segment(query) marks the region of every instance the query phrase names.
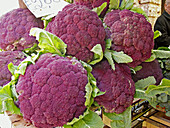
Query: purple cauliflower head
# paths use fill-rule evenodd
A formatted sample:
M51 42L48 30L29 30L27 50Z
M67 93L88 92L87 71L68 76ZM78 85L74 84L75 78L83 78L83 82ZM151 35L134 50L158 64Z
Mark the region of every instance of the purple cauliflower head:
M144 79L150 76L154 76L154 77L156 80L156 85L160 85L159 84L163 78L163 74L160 66L158 61L156 60L155 60L151 62L145 62L141 63L142 69L136 72L136 74L132 74L132 77L135 82L136 82L141 79Z
M23 59L24 61L25 56L24 55L21 51L3 51L1 52L0 53L0 86L6 85L7 83L11 81L11 77L12 75L8 69L8 65L11 61L14 65L19 65L19 64Z
M25 48L29 48L33 46L37 42L35 38L36 37L29 36L30 29L33 27L36 27L43 28L43 21L41 21L41 19L34 18L36 17L27 9L17 8L19 9L15 9L7 13L0 18L0 48L4 50L24 50Z
M108 26L111 32L111 34L112 44L111 49L117 51L124 51L124 53L130 56L133 60L133 62L127 64L130 65L128 66L135 67L143 62L151 56L151 50L153 49L154 45L154 41L153 39L154 33L153 33L151 25L142 14L135 13L125 9L126 10L112 10L111 12L107 13L104 19L105 24Z
M105 16L107 9L108 11L110 0L74 0L74 4L79 5L83 5L89 8L89 9L93 9L93 8L101 6L104 2L107 2L107 6L106 7L102 12L100 16L103 17L104 17L104 14Z
M74 0L74 2L73 3L77 5L81 5L85 6L90 9L93 9L92 2L92 0Z
M98 87L101 91L106 92L104 95L99 96L95 98L95 101L97 101L99 105L104 106L104 107L106 110L106 112L114 112L118 114L121 113L126 110L126 108L130 106L131 105L134 98L135 88L134 82L132 79L130 69L126 64L115 64L115 71L114 71L106 60L104 60L99 63L93 66L92 75L96 78Z
M46 30L54 34L62 39L67 45L67 55L75 56L77 58L86 62L87 62L91 61L93 57L93 53L90 50L97 44L101 44L101 45L104 51L105 44L105 40L104 42L105 36L105 32L104 27L96 12L94 12L88 9L85 6L70 4L63 8L63 10L58 13L47 26Z
M88 82L87 71L83 67L80 62L74 59L66 58L58 56L59 55L54 56L49 53L47 53L40 56L40 58L36 61L35 65L29 65L24 75L21 75L18 80L16 87L16 89L19 94L19 105L22 115L23 113L23 118L29 121L34 125L39 128L49 128L58 126L62 126L68 122L70 122L74 117L78 117L83 113L86 108L85 103L85 87Z

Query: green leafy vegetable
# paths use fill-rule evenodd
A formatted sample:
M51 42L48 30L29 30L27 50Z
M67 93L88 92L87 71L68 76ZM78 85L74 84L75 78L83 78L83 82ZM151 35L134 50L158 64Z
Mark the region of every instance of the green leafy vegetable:
M44 30L45 30L49 22L51 22L52 18L51 16L51 18L47 18L49 16L43 17L40 19L44 21Z
M129 9L128 10L132 9L134 1L135 0L127 0L125 5L125 9Z
M36 42L31 48L24 49L24 53L25 51L28 55L29 54L36 52L36 50L40 49L39 48Z
M41 53L37 54L38 55L33 54L32 56L28 56L27 54L27 58L22 61L18 66L15 66L11 63L8 64L8 68L11 73L12 73L13 77L12 76L13 80L12 78L13 81L17 80L20 74L24 75L26 68L29 64L35 64L36 59L38 58Z
M92 69L92 67L88 64L85 62L80 60L80 61L83 66L87 71L89 73L91 73Z
M35 64L36 59L38 58L41 53L40 51L40 53L36 55L34 54L31 56L29 56L25 54L28 57L22 61L18 66L16 66L11 63L8 64L8 68L12 75L12 80L6 85L2 88L1 86L0 91L0 113L2 113L6 111L10 111L12 114L16 114L23 115L20 113L20 109L14 104L14 101L17 101L18 97L18 95L15 88L15 85L17 82L20 74L24 75L25 71L27 66L32 63Z
M94 98L101 95L105 94L105 92L100 91L98 87L97 86L96 80L92 74L91 73L87 76L90 77L89 80L90 78L90 82L92 86L93 91L92 92L92 97Z
M71 125L64 125L64 128L103 128L104 126L104 125L101 118L100 119L100 115L99 117L95 112L89 110L89 113L88 114L84 116L85 117L79 120L79 121L74 123L71 127Z
M111 9L119 9L123 10L124 9L128 9L128 10L132 9L134 1L135 0L126 0L128 1L122 0L121 6L120 4L120 0L110 0L109 11L111 11ZM119 8L119 6L120 6L120 7Z
M121 51L121 52L112 51L112 56L114 60L118 63L129 63L133 61L131 57L125 54L123 54L125 53Z
M122 0L120 7L121 11L122 10L125 8L126 2L125 0Z
M22 115L19 108L17 107L16 106L14 103L15 100L13 99L17 99L11 90L11 89L13 85L10 83L6 85L2 88L1 87L0 94L0 113L4 113L5 111L9 111L13 114L15 114Z
M135 84L135 88L138 89L144 89L142 90L146 89L149 85L152 85L156 83L156 81L154 77L152 76L150 76L144 79L142 79L136 82Z
M133 71L134 74L136 74L136 72L142 69L142 66L137 66L134 68L130 68L132 72Z
M98 44L94 46L91 50L93 53L94 51L94 59L93 57L94 60L89 63L89 64L93 65L99 62L103 59L103 53L102 48L100 44Z
M104 42L106 42L105 50L106 48L106 50L111 48L112 42L112 40L110 39L108 39Z
M88 78L88 82L86 86L86 97L85 95L86 99L85 106L87 106L89 109L90 107L93 103L94 102L94 98L97 96L103 95L105 92L101 92L97 86L96 84L96 80L92 74L91 75L92 67L90 65L82 61L80 61L85 69L87 70Z
M163 93L159 95L158 95L157 99L158 99L159 106L163 108L164 110L165 108L166 113L167 114L165 115L170 117L170 95L168 95L164 93Z
M115 70L115 66L114 61L112 57L112 53L108 50L105 50L104 55L108 61L111 66L113 70Z
M12 75L16 74L15 73L15 69L16 71L18 66L15 66L11 63L9 63L8 66L8 68Z
M145 92L147 96L151 96L163 93L170 95L170 84L162 84L157 86L155 85L150 85Z
M144 61L147 62L151 62L155 60L156 59L156 55L153 53L152 53L150 58Z
M63 0L69 3L73 3L73 0Z
M104 112L104 115L110 119L111 119L110 126L111 124L111 128L130 128L131 126L131 106L127 108L125 112L124 110L124 112L120 114L112 113L108 113Z
M80 115L78 118L74 118L71 122L68 122L65 126L64 124L64 128L67 128L67 126L71 126L72 127L71 125L75 125L73 124L77 122L86 116L88 113L89 115L89 110L87 110L82 114L84 115Z
M113 70L115 70L114 60L113 62L114 59L117 63L129 63L133 61L131 57L125 54L123 53L125 52L120 51L122 52L117 52L112 50L108 50L110 49L112 40L111 39L107 39L106 42L105 50L104 55L107 59Z
M161 81L161 85L166 85L170 86L170 80L166 79L164 79Z
M161 50L170 51L170 49L167 47L158 47L157 51L158 50Z
M162 35L160 31L156 30L155 32L154 30L154 39L155 39Z
M107 39L106 42L105 50L104 55L108 61L114 71L115 69L115 67L114 60L113 60L111 51L108 49L110 49L112 44L112 40L111 39Z
M122 52L117 52L112 50L108 50L106 49L104 53L104 55L108 61L114 71L115 69L114 61L112 60L114 60L118 63L129 63L133 61L131 57L125 54L121 51Z
M161 84L157 86L155 85L151 85L157 82L156 81L155 79L154 81L154 77L148 77L148 78L140 80L139 81L135 83L136 91L135 96L133 97L138 98L139 98L143 99L148 100L151 105L156 108L156 105L159 104L160 101L158 100L157 95L163 93L168 94L166 95L170 95L170 80L166 79L162 79Z
M160 58L161 59L166 58L170 58L170 51L158 50L153 50L154 55L155 53L156 58Z
M114 9L118 9L119 7L120 0L110 0L109 10Z
M38 46L42 49L44 49L44 51L49 53L58 54L60 56L64 56L66 52L66 48L67 46L60 38L56 36L51 33L39 28L32 28L30 31L30 35L33 36L37 37L36 38L36 40L40 41L39 42Z
M89 82L88 83L85 88L86 90L86 92L85 99L86 97L85 106L91 105L89 104L93 104L90 102L94 102L93 101L91 97L93 89L92 88L92 87Z
M100 6L92 9L92 11L96 12L98 15L98 17L105 8L107 6L107 2L105 2Z
M166 94L164 93L163 93L158 97L158 101L159 100L163 102L167 102L168 100L168 98Z

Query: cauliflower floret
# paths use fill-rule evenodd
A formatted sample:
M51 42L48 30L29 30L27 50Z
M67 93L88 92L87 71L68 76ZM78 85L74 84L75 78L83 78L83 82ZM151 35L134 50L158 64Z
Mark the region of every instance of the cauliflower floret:
M131 105L134 98L135 88L134 81L132 80L131 73L129 67L125 64L115 64L115 71L114 71L106 60L104 60L99 63L93 66L92 75L96 78L98 87L101 91L106 92L104 95L99 96L95 98L95 101L97 101L99 105L104 106L105 110L105 111L110 113L114 112L118 114L121 113L126 110L126 108L130 106Z
M125 9L126 10L112 10L111 12L107 13L104 19L105 24L108 26L111 32L111 34L112 44L111 49L117 51L124 51L124 53L130 56L133 60L133 62L127 64L130 65L128 66L135 67L143 62L151 56L151 50L153 49L154 45L154 41L153 39L154 33L153 33L151 25L142 14L135 13Z
M62 39L67 45L67 55L75 56L77 58L86 62L88 62L92 60L93 56L93 52L89 51L97 44L101 44L101 45L104 51L105 44L105 40L104 42L105 36L105 32L104 27L96 12L94 12L88 9L85 6L70 4L66 6L65 6L62 11L59 12L56 17L54 17L50 23L47 26L46 30L54 34Z
M158 61L156 60L155 60L151 62L144 62L139 66L142 66L142 69L136 72L136 74L132 74L132 77L135 82L139 81L138 80L146 78L150 76L154 76L154 77L156 80L156 85L160 85L159 84L163 78L162 70L161 69Z
M0 48L4 50L24 50L25 48L29 48L33 46L37 42L35 38L36 37L29 36L30 29L33 27L36 27L43 28L43 22L40 18L38 19L27 9L17 8L19 9L15 9L7 13L0 18Z
M87 75L87 71L83 67L80 62L74 59L66 58L58 56L59 55L54 56L49 53L47 53L40 56L40 58L36 61L35 65L29 65L24 75L21 75L18 80L16 87L16 89L19 94L19 105L22 115L23 113L23 118L29 121L37 127L42 128L49 128L53 127L62 126L68 122L72 121L73 118L76 117L78 118L83 113L86 108L85 103L85 87L88 81Z
M104 17L104 14L105 16L107 9L108 11L110 0L74 0L74 4L81 5L83 5L89 8L89 9L93 9L93 8L101 6L104 2L107 2L107 6L106 7L102 12L100 16L103 17Z
M77 5L82 5L88 7L89 9L93 9L92 2L92 0L74 0L74 2L73 3Z

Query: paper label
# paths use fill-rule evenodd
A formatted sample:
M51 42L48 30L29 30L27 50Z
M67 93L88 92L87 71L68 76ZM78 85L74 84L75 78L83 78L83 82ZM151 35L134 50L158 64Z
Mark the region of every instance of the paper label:
M49 15L56 14L59 12L57 11L61 11L65 6L69 4L70 3L63 1L65 0L23 0L23 1L27 7L37 18L40 17Z

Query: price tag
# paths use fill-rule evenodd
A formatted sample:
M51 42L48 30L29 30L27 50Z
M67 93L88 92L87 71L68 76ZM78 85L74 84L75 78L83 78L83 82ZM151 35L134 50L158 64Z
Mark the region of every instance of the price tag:
M44 16L57 14L58 12L62 10L65 6L69 4L70 3L63 1L65 0L23 0L23 1L27 7L37 18L40 17Z

